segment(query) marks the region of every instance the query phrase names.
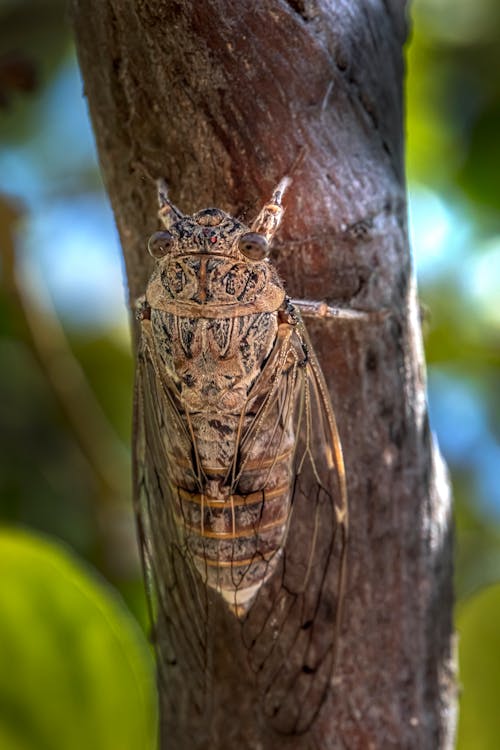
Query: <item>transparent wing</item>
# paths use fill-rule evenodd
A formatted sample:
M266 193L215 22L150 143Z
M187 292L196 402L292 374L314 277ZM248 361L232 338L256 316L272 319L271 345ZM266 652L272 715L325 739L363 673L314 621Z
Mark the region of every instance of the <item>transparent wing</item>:
M160 679L167 677L173 683L187 672L191 674L190 686L193 691L193 701L201 709L208 693L206 660L207 636L207 591L190 560L189 552L173 518L177 491L171 480L179 469L169 465L168 455L172 455L171 431L186 432L175 401L175 394L160 379L152 349L148 344L148 336L143 336L139 357L135 396L135 416L134 500L140 547L145 576ZM186 462L185 471L196 474L196 467L190 465L189 435L185 435L185 450L181 458ZM174 695L176 690L168 690L167 695Z
M279 464L279 457L287 452L290 434L293 440L292 492L287 532L283 548L274 556L272 577L264 584L241 624L242 637L255 678L257 693L270 724L281 733L298 734L307 731L319 712L330 687L338 644L347 543L347 501L341 447L326 385L301 320L279 340L253 391L246 428L242 430L235 456L240 457L227 475L236 483L250 473L244 462L256 452L266 457L265 466ZM197 481L196 450L180 413L175 390L163 379L146 326L140 350L135 403L136 454L135 459L135 503L140 543L151 603L152 621L157 623L159 674L173 684L188 672L195 704L202 710L211 693L210 637L215 634L209 615L208 599L215 594L207 589L172 514L178 500L172 477L178 476L179 465ZM175 689L169 689L168 696L175 696ZM175 448L170 436L176 433Z
M259 682L265 713L274 728L284 733L299 734L307 731L314 721L330 688L338 647L346 561L347 537L347 499L344 466L338 432L325 381L303 325L299 318L290 345L297 350L300 346L306 357L287 373L285 379L294 378L295 385L294 408L295 453L292 498L288 533L279 564L272 578L261 590L243 625L243 634L253 669Z

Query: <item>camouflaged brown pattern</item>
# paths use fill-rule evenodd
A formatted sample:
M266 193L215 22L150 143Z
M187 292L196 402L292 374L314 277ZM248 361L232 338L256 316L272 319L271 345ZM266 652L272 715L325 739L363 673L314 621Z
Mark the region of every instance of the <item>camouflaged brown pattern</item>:
M280 222L283 180L250 228L216 208L185 217L169 200L163 185L159 186L160 216L166 229L151 236L148 247L157 262L144 297L137 303L141 329L134 408L135 422L134 500L152 624L163 636L157 647L159 677L168 684L200 677L192 698L201 711L212 694L206 665L211 661L215 597L221 597L236 618L265 719L279 732L302 735L313 724L331 688L340 632L346 562L348 519L346 480L339 435L325 380L296 305L289 302L277 274L267 259L269 244Z
M192 216L179 216L175 208L162 217L168 229L168 252L159 258L145 293L143 328L160 368L159 376L170 394L186 430L173 431L165 449L175 503L173 513L192 560L206 584L216 589L239 616L247 609L260 585L271 575L283 545L289 514L294 439L293 410L283 415L281 401L266 406L264 417L255 435L245 443L244 436L250 431L276 373L270 364L268 377L263 374L273 351L282 351L283 329L279 335L279 312L286 294L277 273L267 259L248 259L240 249L241 238L250 234L250 228L218 209L205 209ZM267 207L270 217L260 214L262 236L275 227L280 211ZM287 355L290 369L305 355L291 346Z

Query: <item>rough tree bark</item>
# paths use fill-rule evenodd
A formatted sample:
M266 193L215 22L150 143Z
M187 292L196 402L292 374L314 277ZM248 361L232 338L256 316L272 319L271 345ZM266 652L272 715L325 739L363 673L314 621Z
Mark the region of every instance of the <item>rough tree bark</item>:
M406 33L405 4L396 0L265 0L253 4L226 0L75 0L74 19L80 60L103 173L123 245L131 300L143 293L151 268L144 241L157 228L154 187L143 175L167 176L174 201L188 213L215 204L236 215L251 217L281 177L294 167L293 182L285 201L287 212L274 255L291 297L329 301L332 305L385 314L364 321L329 319L310 322L309 328L330 387L345 450L350 500L349 567L341 655L333 689L310 735L286 738L272 733L259 718L254 684L241 667L246 655L236 630L229 628L215 634L216 680L211 718L198 719L189 709L187 685L175 684L176 716L171 716L169 686L161 686L162 747L171 749L288 748L450 749L453 741L455 689L453 675L450 501L446 479L428 428L418 309L407 239L402 126L403 45Z

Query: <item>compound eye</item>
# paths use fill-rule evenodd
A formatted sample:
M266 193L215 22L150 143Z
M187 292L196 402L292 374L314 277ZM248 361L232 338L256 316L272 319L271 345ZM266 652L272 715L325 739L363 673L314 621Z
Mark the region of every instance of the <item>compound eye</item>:
M246 257L252 260L260 260L266 257L269 253L269 244L263 235L254 232L250 232L241 236L239 240L239 249Z
M166 255L171 247L174 239L173 235L167 231L155 232L149 239L148 244L148 251L153 257L158 259Z

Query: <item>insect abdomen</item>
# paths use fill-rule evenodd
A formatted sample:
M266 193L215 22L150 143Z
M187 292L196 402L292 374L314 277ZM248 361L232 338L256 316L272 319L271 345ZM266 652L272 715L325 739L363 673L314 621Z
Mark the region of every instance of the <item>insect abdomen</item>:
M290 483L293 436L282 434L280 441L285 449L273 458L255 457L240 474L235 490L231 493L221 482L223 471L203 467L210 487L219 487L220 491L209 495L177 487L175 516L193 563L208 585L219 592L238 617L244 614L258 591L274 570L285 540L290 510Z
M289 517L293 450L295 439L292 423L293 409L282 410L282 397L272 374L262 377L264 363L281 340L276 313L259 313L227 319L186 318L154 309L151 314L152 329L166 375L178 387L177 409L183 424L183 429L169 429L166 449L171 485L176 499L173 514L185 546L185 552L208 586L218 591L237 615L244 613L260 587L269 577L274 569L285 541ZM190 334L188 347L183 337L186 330ZM268 395L274 386L275 392L271 400Z

